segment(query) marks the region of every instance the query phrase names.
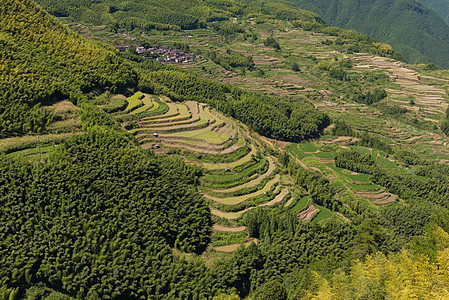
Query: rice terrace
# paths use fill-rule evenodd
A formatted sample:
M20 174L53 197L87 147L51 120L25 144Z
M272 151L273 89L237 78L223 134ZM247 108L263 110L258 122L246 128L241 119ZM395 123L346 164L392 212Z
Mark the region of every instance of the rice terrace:
M157 153L168 153L181 156L186 162L203 167L204 175L200 180L200 189L204 198L209 204L215 223L213 228L217 233L213 244L219 245L216 249L223 252L234 250L242 243L248 246L251 240L241 235L245 229L240 220L250 210L257 207L272 206L297 214L300 219L307 222L317 222L329 218L335 218L347 223L350 220L321 206L312 203L306 190L294 185L291 177L286 173L276 157L269 153L280 150L236 120L225 116L206 104L193 101L182 103L173 102L167 97L151 95L138 92L127 99L128 105L123 114L133 117L123 124L129 132L136 136L143 148L151 149ZM345 143L341 145L341 139L324 136L320 140L290 145L287 152L303 166L328 178L333 186L339 190L337 197L346 203L361 203L373 209L387 205L404 205L395 195L369 180L369 175L346 170L335 166L334 157L337 152L350 149L362 154L372 156L384 170L392 169L409 175L408 170L389 159L389 153L355 145L358 139L352 139L354 145ZM230 243L227 247L220 239L224 238ZM116 116L124 120L121 112Z

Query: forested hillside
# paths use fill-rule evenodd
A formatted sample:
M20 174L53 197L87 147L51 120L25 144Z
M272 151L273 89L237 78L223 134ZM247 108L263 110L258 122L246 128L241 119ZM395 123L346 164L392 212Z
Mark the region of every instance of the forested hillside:
M1 154L0 199L2 213L0 239L0 285L17 288L25 288L34 283L43 282L49 287L80 298L137 298L157 294L171 295L177 298L191 297L200 293L207 294L205 285L195 279L197 272L204 273L204 268L198 268L172 255L170 246L183 251L202 253L209 242L211 221L209 211L192 185L198 173L197 169L185 166L183 162L166 156L157 156L139 149L131 139L106 127L92 127L87 134L72 139L65 143L47 160L40 164L9 158ZM173 280L160 280L169 277Z
M449 24L449 1L447 0L418 0L418 1L434 11L435 12L447 23L445 24Z
M135 71L116 54L111 48L90 42L66 29L54 18L31 1L5 0L0 7L0 41L1 45L0 70L0 137L42 132L52 119L52 114L40 107L64 99L69 99L75 103L91 90L97 88L114 91L137 84L137 77Z
M421 63L431 61L443 67L449 67L449 63L447 59L449 55L449 26L433 11L413 0L401 0L389 1L385 0L367 1L355 1L351 0L339 1L327 1L291 0L300 7L316 12L327 22L334 26L349 29L353 29L370 36L380 41L390 44L410 63Z

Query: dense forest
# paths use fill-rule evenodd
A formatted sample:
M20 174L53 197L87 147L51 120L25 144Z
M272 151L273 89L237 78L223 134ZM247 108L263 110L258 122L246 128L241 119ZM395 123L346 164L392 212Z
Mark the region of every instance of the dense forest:
M431 9L436 13L449 25L449 1L445 0L416 0Z
M189 283L178 278L186 279L198 271L187 263L173 257L169 246L188 252L202 252L209 242L211 221L209 211L192 185L200 174L197 168L187 166L180 160L143 151L138 147L133 139L106 125L110 122L92 107L86 109L83 119L86 125L95 123L85 135L73 138L60 146L54 155L40 164L10 159L1 155L1 207L2 213L0 241L1 256L0 269L1 285L24 288L34 282L44 282L53 288L77 297L114 297L137 298L143 295L168 294L182 298L199 292ZM154 279L172 276L172 281ZM206 288L200 283L195 283L201 290Z
M381 41L389 44L408 61L412 63L422 63L431 61L443 67L449 67L447 60L449 45L449 26L432 10L413 0L401 1L403 0L392 1L380 0L367 2L349 0L341 1L324 1L290 0L301 8L313 11L321 15L326 22L333 26L355 30Z

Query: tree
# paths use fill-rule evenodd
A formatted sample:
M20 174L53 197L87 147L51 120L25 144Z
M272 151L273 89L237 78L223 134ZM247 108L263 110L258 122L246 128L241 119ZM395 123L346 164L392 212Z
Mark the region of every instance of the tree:
M259 292L257 293L256 298L258 300L273 300L271 299L286 300L287 298L287 293L284 286L276 280L273 280L266 283L261 287Z

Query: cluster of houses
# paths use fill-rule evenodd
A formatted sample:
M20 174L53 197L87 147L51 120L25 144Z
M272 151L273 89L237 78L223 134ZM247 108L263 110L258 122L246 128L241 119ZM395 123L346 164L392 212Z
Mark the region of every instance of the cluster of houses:
M194 53L189 53L185 51L173 49L169 47L165 46L159 47L153 47L146 49L143 47L136 47L136 53L141 54L152 54L152 56L159 56L155 58L158 62L165 63L188 63L193 62L196 57Z

